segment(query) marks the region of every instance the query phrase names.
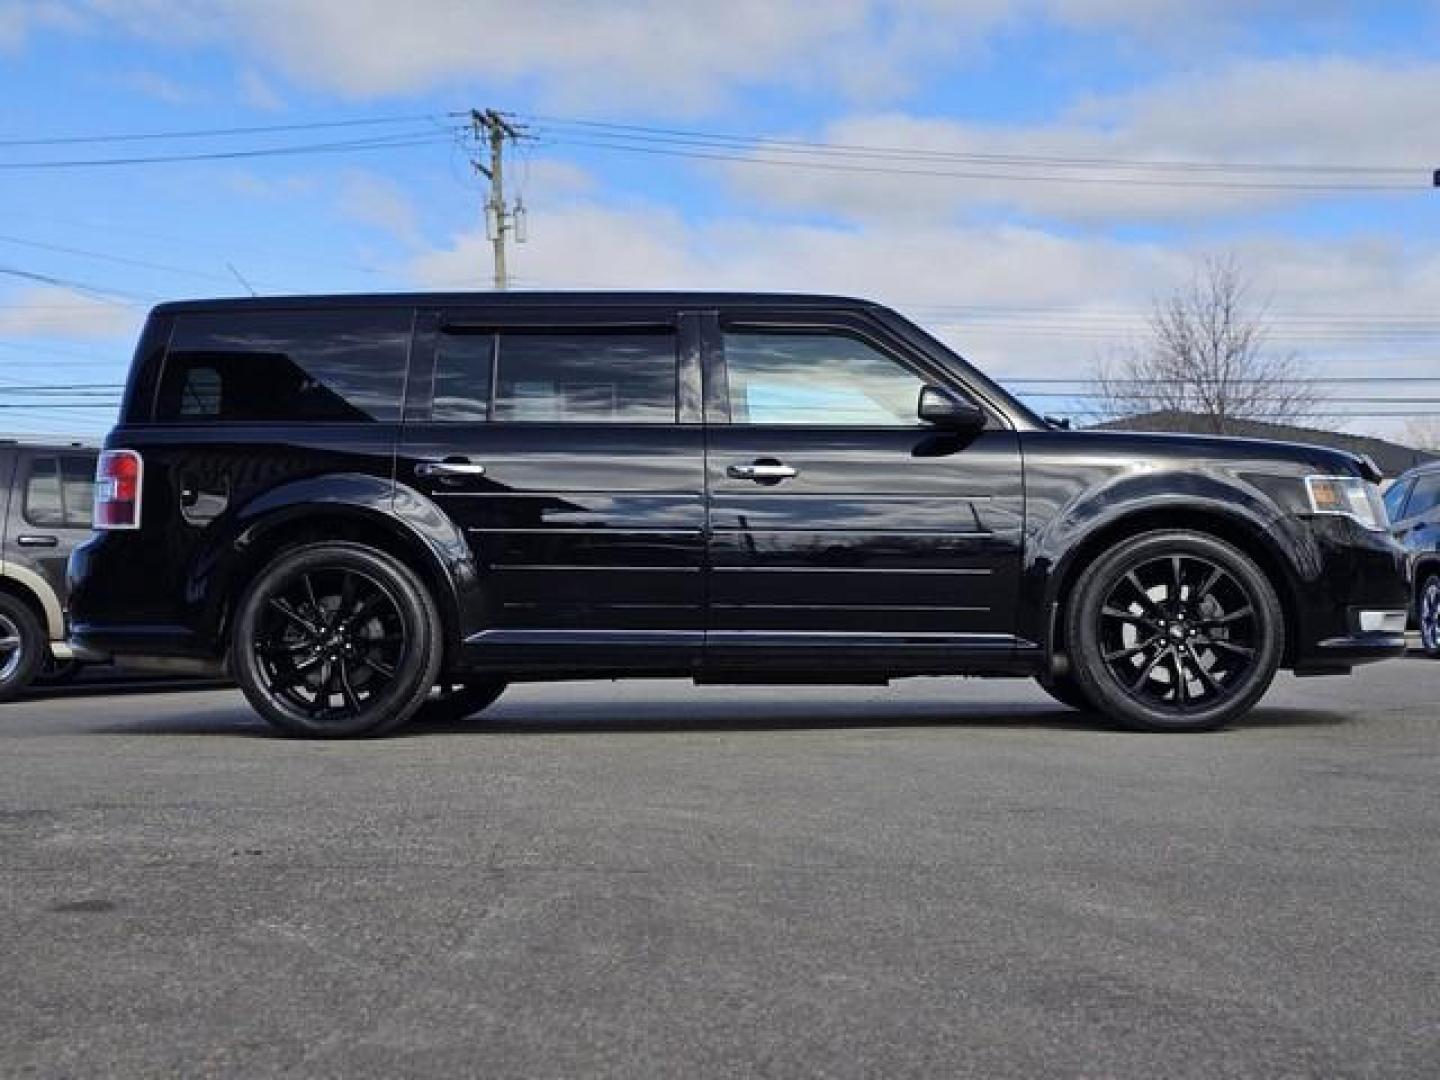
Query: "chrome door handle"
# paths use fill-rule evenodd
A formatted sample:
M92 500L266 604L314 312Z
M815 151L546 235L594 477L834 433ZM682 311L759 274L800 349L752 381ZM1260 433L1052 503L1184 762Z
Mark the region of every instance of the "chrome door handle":
M781 464L756 463L745 465L731 465L727 467L727 476L733 479L750 480L757 482L772 482L797 477L800 471L793 467Z
M58 547L58 538L50 535L37 535L30 534L16 536L16 544L21 547Z
M440 461L438 462L421 462L416 464L415 473L421 477L445 479L479 477L485 474L485 466L477 463L454 461Z

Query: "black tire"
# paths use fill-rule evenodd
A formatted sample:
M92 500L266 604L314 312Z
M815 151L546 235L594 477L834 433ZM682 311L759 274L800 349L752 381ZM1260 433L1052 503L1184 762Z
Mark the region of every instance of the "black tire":
M1433 572L1424 578L1417 593L1416 613L1421 642L1421 650L1427 657L1440 658L1440 573Z
M418 715L423 721L460 721L482 711L492 704L504 693L508 685L504 680L470 677L464 679L442 680L435 688L435 693L424 702Z
M1210 535L1191 531L1169 530L1141 534L1114 547L1088 567L1066 610L1066 633L1075 681L1097 710L1131 729L1161 732L1196 732L1216 729L1247 712L1269 688L1284 651L1284 615L1274 588L1262 570L1245 553Z
M1070 708L1084 712L1095 712L1095 707L1084 694L1079 685L1071 675L1056 676L1036 677L1037 684L1056 701Z
M48 641L39 621L28 605L12 595L0 592L0 702L10 701L19 696L30 684L39 672L48 651Z
M413 571L390 554L353 543L325 542L288 549L265 567L238 605L231 646L232 672L253 708L272 725L288 734L318 738L374 737L397 728L416 712L434 685L442 660L442 627L434 601Z

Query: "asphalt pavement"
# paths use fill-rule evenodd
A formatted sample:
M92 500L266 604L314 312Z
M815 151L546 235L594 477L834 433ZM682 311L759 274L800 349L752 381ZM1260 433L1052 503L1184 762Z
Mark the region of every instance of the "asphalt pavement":
M1214 736L1149 736L1106 730L1020 681L919 680L883 688L699 688L675 682L586 683L512 688L483 720L418 727L381 741L334 744L272 738L235 691L59 692L0 707L0 1076L611 1077L1014 1077L1437 1076L1440 1060L1440 663L1409 658L1334 679L1281 680L1249 721Z

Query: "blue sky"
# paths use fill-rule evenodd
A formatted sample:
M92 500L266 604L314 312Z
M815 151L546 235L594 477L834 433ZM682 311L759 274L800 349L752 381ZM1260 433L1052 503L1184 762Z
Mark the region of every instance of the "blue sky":
M109 409L40 408L41 397L3 387L119 383L144 308L158 299L239 293L241 277L260 292L487 287L490 267L479 216L481 192L449 113L481 105L511 110L535 136L512 157L514 187L530 208L531 239L511 255L517 287L734 287L856 292L899 305L1003 379L1075 378L1113 349L1141 339L1152 299L1182 284L1204 253L1234 251L1272 312L1272 342L1324 375L1440 375L1440 193L1428 190L1428 170L1440 165L1440 4L1192 0L835 0L824 5L787 0L462 3L434 0L0 0L0 206L0 405L0 429L95 432L109 424ZM418 145L130 166L23 167L65 161L304 147L384 136ZM189 138L17 145L22 141L353 121L375 125ZM677 155L717 150L658 130L739 136L718 160ZM824 144L832 150L782 153L745 139L757 136ZM1350 416L1353 429L1395 431L1400 421ZM576 121L644 127L624 137Z

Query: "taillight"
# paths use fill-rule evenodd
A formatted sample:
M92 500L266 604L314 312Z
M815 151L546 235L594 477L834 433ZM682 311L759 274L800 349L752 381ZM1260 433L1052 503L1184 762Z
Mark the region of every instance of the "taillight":
M129 450L107 450L102 452L98 460L94 496L94 528L101 530L136 529L140 527L143 463L139 453Z

